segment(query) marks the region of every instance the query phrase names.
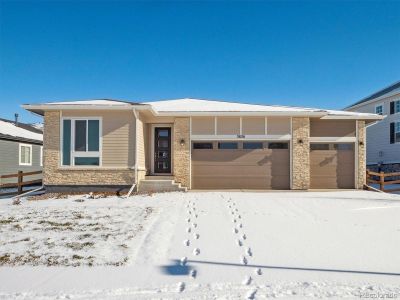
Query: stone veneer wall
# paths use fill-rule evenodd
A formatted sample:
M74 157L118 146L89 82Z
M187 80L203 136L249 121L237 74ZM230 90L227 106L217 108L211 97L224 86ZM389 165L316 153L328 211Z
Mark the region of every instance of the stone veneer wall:
M357 189L363 189L364 185L365 183L366 185L366 134L365 121L357 121L357 142L356 144L358 156L358 170L356 186ZM359 144L362 143L362 145Z
M310 144L309 140L310 130L310 121L308 117L293 117L292 120L292 185L292 189L297 190L304 190L309 189L310 185Z
M45 185L128 185L132 185L134 181L134 170L127 168L94 168L76 167L78 168L59 167L60 151L60 111L47 111L44 116L44 138L43 142L44 150L43 181Z
M184 117L179 117L174 119L173 138L173 152L174 158L173 162L174 164L173 168L174 178L176 182L181 183L185 187L190 187L190 118ZM184 145L181 145L182 138L185 142Z

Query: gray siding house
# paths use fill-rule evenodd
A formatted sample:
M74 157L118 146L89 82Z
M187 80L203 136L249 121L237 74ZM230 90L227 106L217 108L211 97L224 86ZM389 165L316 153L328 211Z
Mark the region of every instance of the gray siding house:
M38 171L42 170L43 144L43 134L41 130L30 125L0 118L0 175L11 174L17 173L19 171L27 172L30 171ZM0 184L12 182L16 182L16 178L5 179L0 179ZM31 176L26 180L32 180L41 178L41 176L35 175L36 176Z
M352 112L373 113L384 115L385 119L373 123L367 127L367 164L371 170L376 170L390 172L400 171L400 81L399 81L353 104L345 109Z

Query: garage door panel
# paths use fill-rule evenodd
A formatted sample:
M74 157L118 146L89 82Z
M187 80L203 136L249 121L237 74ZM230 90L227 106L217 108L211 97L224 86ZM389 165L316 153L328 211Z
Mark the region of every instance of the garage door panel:
M197 189L288 189L290 186L289 149L260 149L248 150L236 149L232 150L220 149L194 149L192 152L192 188Z
M310 150L310 168L311 188L325 188L329 189L342 188L354 188L355 175L354 150L344 149L345 150L335 149L330 144L330 150Z

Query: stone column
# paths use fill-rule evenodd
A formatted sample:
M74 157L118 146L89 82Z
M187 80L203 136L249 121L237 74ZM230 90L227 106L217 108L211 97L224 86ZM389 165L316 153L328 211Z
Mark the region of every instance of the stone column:
M310 185L310 144L309 140L310 130L310 121L308 117L293 117L292 120L292 185L292 189L297 190L305 190L309 189Z
M357 121L357 141L355 147L357 147L357 154L358 163L356 166L358 165L357 174L356 188L359 189L363 189L364 185L365 183L366 185L366 134L365 121Z
M175 118L173 132L173 169L175 181L182 184L183 186L188 187L190 186L190 118L186 117L179 117Z
M45 185L52 184L54 180L53 176L57 170L59 165L60 149L59 151L60 141L60 111L46 111L44 115L44 124L43 147L43 184Z

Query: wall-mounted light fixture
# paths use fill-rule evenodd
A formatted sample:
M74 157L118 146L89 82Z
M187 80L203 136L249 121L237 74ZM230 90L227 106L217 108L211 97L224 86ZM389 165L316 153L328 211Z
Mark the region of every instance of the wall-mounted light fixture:
M359 143L360 146L363 146L364 144L363 140L362 142L361 140Z
M183 146L185 145L185 140L183 139L180 140L180 145Z
M297 141L299 144L303 144L303 140L302 139L298 139Z

